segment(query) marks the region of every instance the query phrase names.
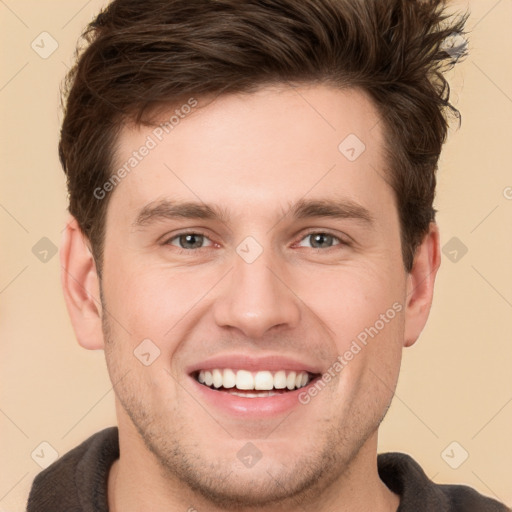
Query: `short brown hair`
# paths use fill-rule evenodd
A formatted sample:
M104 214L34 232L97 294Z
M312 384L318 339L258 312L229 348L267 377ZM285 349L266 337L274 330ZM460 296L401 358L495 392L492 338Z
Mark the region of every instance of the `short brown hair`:
M354 87L364 90L374 102L383 122L390 182L394 190L400 221L403 259L405 270L411 271L415 251L435 217L434 200L438 159L447 133L447 112L459 113L449 102L449 86L443 74L465 51L465 44L448 51L445 42L454 36L462 36L467 14L452 16L447 14L445 0L145 0L114 0L91 22L82 35L85 46L77 51L76 63L67 76L63 93L64 115L59 146L59 156L66 175L69 194L69 210L90 242L98 269L101 274L106 213L109 196L99 200L93 192L112 176L117 135L124 122L151 125L151 114L158 106L178 104L183 98L252 91L261 86L283 83L325 83L341 88Z

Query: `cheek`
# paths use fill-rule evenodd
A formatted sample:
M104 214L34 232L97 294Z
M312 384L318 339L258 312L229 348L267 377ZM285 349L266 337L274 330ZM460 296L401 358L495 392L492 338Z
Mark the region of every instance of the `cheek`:
M377 424L383 417L393 397L399 373L402 350L401 340L403 336L403 313L399 313L383 325L374 322L368 327L363 328L360 333L347 342L338 345L341 363L340 377L336 391L340 408L346 416L356 418L356 422L363 424L371 419Z
M362 340L369 336L368 330L375 334L375 327L383 334L391 331L391 324L399 324L403 307L403 289L405 284L396 271L384 271L376 266L349 265L326 271L318 270L313 281L311 281L311 272L305 272L296 282L297 294L322 322L328 329L329 334L336 340L338 352L349 345L350 341L358 338Z
M332 374L341 378L336 380L335 389L344 400L336 400L337 403L377 403L384 408L395 387L400 365L404 323L403 286L399 272L383 272L381 268L366 266L363 268L339 268L327 275L318 274L315 280L315 287L311 287L308 293L304 287L300 296L321 321L320 325L326 327L325 332L331 341L332 351L338 358L331 366Z
M184 268L178 269L163 265L149 265L134 258L133 262L120 259L104 273L109 278L105 285L105 299L110 312L126 330L134 341L149 338L165 347L168 343L186 322L183 322L200 302L206 291L213 287L218 277L213 269Z
M105 276L104 293L107 306L113 318L127 330L134 343L149 338L168 346L169 340L176 337L192 317L199 312L204 312L216 298L215 285L225 270L225 266L215 265L172 267L166 263L151 264L133 255L128 257L111 245L110 254L105 253ZM324 327L326 335L334 341L338 353L343 353L359 335L364 336L365 329L371 328L396 301L401 299L402 284L397 269L400 265L388 266L390 261L394 261L389 254L357 261L350 261L336 266L318 265L313 268L310 263L287 269L285 279L295 294L283 295L283 300L295 301L304 312L304 317L317 324L316 329ZM210 292L205 301L205 294Z

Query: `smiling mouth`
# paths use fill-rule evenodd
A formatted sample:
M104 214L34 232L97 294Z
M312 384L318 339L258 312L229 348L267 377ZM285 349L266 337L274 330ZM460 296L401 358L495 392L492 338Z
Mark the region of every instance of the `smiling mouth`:
M286 370L272 371L266 371L268 370L253 372L241 369L222 369L218 369L202 370L194 372L193 376L197 382L213 390L230 394L246 398L253 398L275 396L297 390L306 386L319 376L319 374L314 374L304 371L290 371Z

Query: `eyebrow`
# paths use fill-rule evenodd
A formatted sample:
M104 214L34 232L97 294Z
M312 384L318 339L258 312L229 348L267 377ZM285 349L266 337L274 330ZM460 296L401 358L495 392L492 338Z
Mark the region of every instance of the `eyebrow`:
M225 208L200 202L188 201L171 201L166 199L149 203L141 209L132 225L132 228L143 228L158 221L182 219L189 219L218 220L227 225L229 220L229 212ZM288 215L297 220L320 217L343 219L353 219L361 222L372 228L376 219L367 208L349 199L335 200L330 199L312 200L301 199L294 203L290 203L288 212L283 212L283 218Z

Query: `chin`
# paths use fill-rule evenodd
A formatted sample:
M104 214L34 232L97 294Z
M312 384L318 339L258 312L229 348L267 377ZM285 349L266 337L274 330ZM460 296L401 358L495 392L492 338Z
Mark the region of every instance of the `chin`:
M242 508L253 508L257 509L276 505L297 504L298 497L311 493L318 484L320 476L317 471L304 471L300 463L291 471L279 463L268 462L265 464L260 460L255 467L241 469L237 467L225 468L218 468L205 472L203 467L200 471L191 467L188 475L181 473L181 477L194 493L198 494L211 504L224 509L235 510Z

